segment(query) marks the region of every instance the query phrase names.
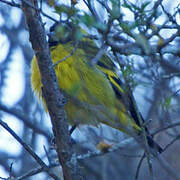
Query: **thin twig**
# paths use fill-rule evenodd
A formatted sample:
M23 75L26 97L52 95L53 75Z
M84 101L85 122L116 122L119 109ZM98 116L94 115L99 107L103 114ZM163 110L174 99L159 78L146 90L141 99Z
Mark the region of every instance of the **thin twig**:
M44 171L43 167L38 167L40 168L36 168L26 173L19 177L14 179L15 180L25 180L25 179L33 176Z
M37 174L45 171L46 170L42 167L37 167L39 168L32 169L32 170L17 178L13 179L14 180L23 180L28 178L29 177L33 176ZM52 164L49 166L47 167L50 169L54 168L55 167L59 166L59 163L55 163L57 164Z
M168 148L174 143L178 140L180 139L180 135L177 136L177 137L173 139L170 143L167 144L163 150L164 151L168 150L166 149Z
M17 3L13 2L15 1L10 2L5 0L0 0L0 2L2 2L9 5L13 7L21 8L21 5Z
M161 132L174 127L179 126L180 126L180 121L176 121L178 122L175 122L165 127L157 129L156 131L152 133L153 136Z
M24 1L25 3L36 10L38 10L42 15L55 22L57 23L60 21L58 21L52 17L47 14L43 12L41 8L37 8L35 7L27 1L25 0ZM0 2L7 4L13 7L21 8L21 5L17 3L13 2L15 1L10 2L5 0L0 0Z
M77 156L77 160L83 160L89 158L95 157L97 156L101 156L107 153L114 152L125 147L127 147L127 145L131 144L132 146L132 143L135 143L134 138L129 138L127 139L126 139L119 143L114 145L105 152L101 151L97 150L99 151L88 152L87 154ZM139 157L139 156L140 155L136 156Z
M7 180L7 178L0 177L1 180Z
M43 15L56 23L60 22L47 14L43 12L41 8L38 8L32 5L29 1L25 0L22 1L25 2L29 7L33 8L33 9L38 11Z
M92 2L94 1L90 0L85 1L87 0L83 0L86 5L93 16L97 21L98 22L100 22L100 19L94 7L91 3L94 3Z
M139 111L135 100L131 90L130 84L130 80L124 75L123 77L125 81L125 86L127 89L127 94L130 101L131 104L132 102L132 105L137 116L138 120L140 124L140 127L142 131L142 138L144 142L145 152L146 156L149 169L150 175L151 175L151 179L153 180L153 172L151 160L150 154L151 155L150 149L148 143L147 137L147 133L144 126L143 125L144 123L141 115ZM124 70L124 69L120 63L119 63L122 73ZM121 62L118 59L118 57L115 53L117 60L117 62Z
M41 127L41 126L36 125L38 124L34 125L32 122L34 121L32 119L24 115L21 111L16 109L17 108L9 108L5 106L2 104L0 104L0 111L3 111L7 113L16 117L22 121L23 121L24 124L29 128L30 128L37 133L40 134L44 135L49 141L51 138L51 136L42 128Z
M104 54L106 49L106 47L104 44L99 50L95 57L91 60L91 65L96 65L101 58Z
M174 180L180 180L180 178L179 174L176 173L179 171L176 171L164 160L162 156L156 156L156 159L164 170L170 175L172 176Z
M78 45L78 43L76 43L75 46L70 54L66 56L62 59L58 60L57 62L53 64L53 68L54 67L60 63L66 60L70 57L74 55L73 54L76 52Z
M140 168L145 157L145 153L144 153L138 164L135 176L135 180L138 180L140 169Z
M0 119L0 125L10 133L24 148L36 161L39 165L40 163L40 166L44 168L44 169L50 176L56 180L59 180L59 178L55 175L50 172L48 167L41 159L32 149L32 148L23 141L13 130L9 127L7 123L6 123Z
M105 154L117 151L123 148L128 146L128 145L133 143L135 142L133 138L129 138L127 139L126 139L117 144L116 144L106 151L104 152L98 150L98 151L89 152L83 155L78 155L76 159L80 161L88 158L92 158L98 156L105 155ZM36 168L26 173L20 177L19 177L14 180L22 180L26 178L42 172L46 170L42 167L38 167L40 168ZM138 155L122 154L118 154L121 156L126 156L130 158L138 158L142 157L142 155ZM50 169L58 166L60 166L59 162L55 163L53 163L47 167Z

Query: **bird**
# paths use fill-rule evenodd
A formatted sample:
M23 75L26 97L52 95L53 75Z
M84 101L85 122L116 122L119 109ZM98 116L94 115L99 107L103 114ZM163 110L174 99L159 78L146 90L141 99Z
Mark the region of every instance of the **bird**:
M141 114L136 107L133 95L130 91L128 92L117 72L117 66L107 54L103 54L96 64L92 64L92 60L96 55L98 53L99 49L93 40L85 36L88 34L80 28L75 27L68 23L62 23L53 25L50 30L49 40L49 44L51 55L59 85L60 88L67 98L67 102L64 107L66 111L68 123L71 125L92 125L97 126L102 123L114 128L134 137L140 137L141 141L144 133L146 137L148 146L160 153L164 150L155 142L148 131L147 127L143 127L144 120ZM48 112L42 90L43 86L41 80L41 75L38 66L36 56L34 56L31 65L31 82L32 88L36 95L38 95L40 100L44 102L46 111ZM77 33L81 37L77 39ZM143 121L141 123L139 119Z

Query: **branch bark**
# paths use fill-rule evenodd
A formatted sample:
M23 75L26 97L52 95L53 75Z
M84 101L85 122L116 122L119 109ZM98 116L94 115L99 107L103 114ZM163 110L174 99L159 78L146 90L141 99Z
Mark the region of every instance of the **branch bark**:
M64 180L77 180L84 179L80 171L80 167L79 167L76 159L76 155L72 147L71 142L70 136L68 130L68 125L66 119L66 115L64 109L65 99L59 88L58 83L55 72L53 68L53 64L51 59L50 52L48 44L46 40L46 36L43 24L38 9L37 0L22 0L22 9L23 9L27 24L29 29L30 39L34 51L37 58L39 68L41 75L41 79L43 86L43 95L46 101L48 109L50 115L57 148L58 157L63 170Z

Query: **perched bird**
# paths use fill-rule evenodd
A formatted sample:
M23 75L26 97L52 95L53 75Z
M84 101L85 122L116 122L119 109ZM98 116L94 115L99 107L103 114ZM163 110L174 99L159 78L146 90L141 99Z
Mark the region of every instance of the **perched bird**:
M53 26L52 31L60 29L57 34L50 35L49 43L51 54L60 88L65 94L68 102L65 104L65 108L67 115L68 122L72 125L90 124L95 126L101 123L103 123L130 135L139 137L142 136L142 127L136 110L133 102L133 98L132 94L126 92L124 86L116 72L116 67L112 60L108 56L104 54L94 66L90 61L95 57L99 50L93 40L84 37L77 41L75 35L77 31L69 25L63 25ZM31 68L32 73L31 76L31 83L34 91L43 101L46 104L42 94L42 88L41 77L36 58L35 56L32 61ZM147 129L145 128L148 145L160 152L162 151L161 147L154 142Z

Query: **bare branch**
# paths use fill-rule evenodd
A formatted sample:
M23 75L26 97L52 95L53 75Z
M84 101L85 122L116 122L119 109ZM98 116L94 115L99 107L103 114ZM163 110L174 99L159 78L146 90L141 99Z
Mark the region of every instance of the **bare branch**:
M51 140L52 136L51 138L50 134L48 134L46 130L45 130L36 124L31 123L34 121L32 119L26 116L20 111L15 108L9 108L1 104L0 105L0 111L3 111L9 114L14 116L23 121L25 125L33 130L37 133L41 134L48 138L48 140Z
M0 0L0 2L7 4L13 7L21 8L21 5L17 3L16 4L13 0L12 2L4 0Z
M180 126L180 121L176 121L178 122L173 122L173 123L165 127L157 129L156 131L151 134L154 135L155 135L161 132L174 127L179 126Z
M63 107L65 103L65 99L60 91L56 75L54 70L53 65L50 54L49 46L46 40L46 36L43 24L40 16L40 12L35 9L38 9L37 1L29 0L28 3L23 0L22 3L22 8L24 12L29 29L30 36L30 40L36 56L41 75L41 79L43 86L43 93L51 119L54 134L57 147L57 151L59 160L62 166L64 178L66 180L82 180L83 178L80 172L80 169L77 162L75 158L75 153L71 145L71 140L69 135L68 126L66 119L66 115ZM37 8L31 8L35 6Z
M138 180L140 169L143 161L145 157L145 153L144 153L139 162L136 170L135 180Z
M8 131L26 150L36 161L36 162L40 164L41 168L42 166L43 168L53 179L58 180L59 180L58 177L50 172L48 167L41 159L32 149L32 148L23 141L9 126L4 122L0 119L0 125Z
M37 8L33 6L32 7L32 3L31 5L28 1L24 0L28 5L41 13L42 15L55 22L59 22L58 21L44 12L43 13L42 8ZM0 0L0 2L7 4L13 7L21 8L21 5L17 3L16 3L13 1L10 2L5 0Z
M157 156L156 158L157 162L161 165L161 167L167 171L174 179L175 180L180 180L180 175L178 174L177 173L163 158L162 156Z

